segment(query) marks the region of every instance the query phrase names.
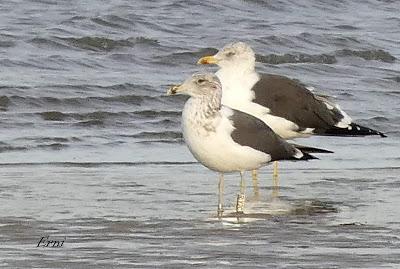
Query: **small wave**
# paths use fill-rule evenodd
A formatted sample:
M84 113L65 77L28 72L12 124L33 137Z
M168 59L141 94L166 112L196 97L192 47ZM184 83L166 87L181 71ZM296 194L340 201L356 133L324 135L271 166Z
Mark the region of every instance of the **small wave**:
M297 54L290 54L278 55L274 54L264 55L256 55L256 59L258 62L277 65L279 64L294 63L314 63L333 64L337 62L337 60L335 56L326 54L314 55L299 53Z
M345 24L343 25L338 25L334 26L335 28L345 30L358 30L359 28L352 25L349 25Z
M19 105L38 107L45 107L58 106L87 107L107 104L112 103L123 103L123 104L140 106L144 101L153 102L160 102L160 96L121 95L104 97L75 97L67 98L45 97L37 97L27 96L23 97L14 95L12 96L7 96L5 99L3 96L3 103L8 104L13 103ZM61 118L64 116L56 112L48 114L43 114L42 117L48 117L50 121L53 116L55 121L57 118Z
M13 146L3 143L0 146L0 153L14 151L24 151L29 149L28 147L22 146Z
M83 140L77 137L22 137L24 138L19 138L16 140L25 140L32 141L38 143L62 143L79 142Z
M101 111L97 111L86 113L69 113L57 111L48 111L36 113L33 114L38 115L43 119L49 121L64 121L67 119L72 119L81 121L90 120L101 120L120 119L129 118L150 119L170 117L176 118L180 118L181 112L173 111L159 111L143 110L141 111L137 111L129 112L123 111L119 112ZM164 119L156 123L158 124L162 124L162 122L169 119Z
M160 139L158 140L145 140L136 142L136 143L141 144L151 144L158 143L169 144L182 143L184 142L183 139L172 140L164 139Z
M67 144L59 143L52 143L50 144L44 144L36 146L37 149L44 149L57 150L61 150L69 146Z
M60 143L41 144L34 146L14 146L3 143L3 144L0 145L0 153L18 151L26 151L39 149L43 149L48 150L46 149L55 150L61 150L69 146L68 144Z
M149 122L151 124L157 126L161 126L163 127L175 125L180 125L180 119L179 117L176 121L169 119L163 119L155 121Z
M95 120L103 120L113 118L125 117L129 117L130 115L130 113L126 112L117 112L99 111L94 111L96 112L87 113L79 115L80 116L84 117L82 118L87 118Z
M342 100L358 100L358 98L354 95L348 92L341 92L337 94L337 99Z
M48 84L39 87L43 89L59 92L58 90L75 92L76 91L81 93L84 92L90 93L94 93L98 94L99 93L110 94L110 92L122 93L123 92L132 93L133 90L137 96L143 95L146 96L150 92L154 91L154 88L152 86L145 84L122 83L120 84L103 85L89 84L79 84L75 85L67 84ZM9 86L0 86L0 89L6 88L11 92L15 92L16 90L37 89L37 87Z
M344 57L353 56L362 58L366 60L376 60L389 63L392 63L397 59L389 53L385 51L381 50L363 50L359 51L355 50L344 49L334 52L335 55L325 54L313 55L301 53L279 55L275 54L263 55L256 55L256 61L263 63L276 65L280 64L293 63L311 63L334 64L338 62L336 57Z
M5 40L1 41L0 42L0 48L8 48L13 47L15 46L15 42L11 41L6 41L8 40L4 41Z
M116 84L108 86L104 86L96 85L95 88L106 89L107 91L111 90L118 91L131 91L134 89L137 94L137 90L150 91L152 90L152 87L150 85L144 84L137 84L127 83L123 83L121 84Z
M396 58L388 52L387 52L383 50L357 50L344 49L336 51L336 55L342 57L346 57L353 56L362 58L365 60L375 60L384 62L391 63L395 62Z
M64 49L69 48L69 46L57 40L52 39L50 38L46 38L36 37L28 41L32 44L40 48L47 48Z
M169 111L143 110L144 111L140 111L132 112L136 115L146 118L167 117L176 117L180 118L181 114L181 112L179 111Z
M157 99L157 98L149 96L129 95L118 95L120 96L102 97L89 97L85 98L85 100L90 101L96 101L111 102L115 102L127 104L132 105L138 105L142 104L143 101L148 100L152 100Z
M183 139L182 133L180 132L169 131L159 132L149 132L145 131L147 132L141 132L136 134L130 135L121 135L119 136L126 137L136 138L151 139L160 139L158 140L167 139Z
M285 10L286 6L283 2L279 1L272 1L274 2L259 0L245 0L243 1L249 4L251 4L258 5L264 8L266 8L272 11L281 11ZM291 3L294 4L295 2Z
M34 0L33 2L44 4L52 5L56 5L59 4L55 1L49 0Z
M142 111L138 111L128 112L124 111L118 112L101 111L97 111L86 113L69 113L57 111L47 111L43 112L33 113L35 115L39 115L43 120L50 121L66 121L67 119L72 120L80 121L77 125L95 125L104 124L106 120L110 120L137 119L150 119L152 120L151 124L154 124L160 126L165 126L173 124L177 124L177 122L167 118L180 119L181 112L169 111L158 111L144 110ZM156 122L152 121L155 119L160 119Z
M134 47L132 46L143 44L151 46L159 45L159 42L155 39L144 37L133 37L125 39L112 39L104 37L89 36L77 38L73 37L65 37L52 36L48 37L38 37L32 38L29 42L34 45L41 48L67 49L74 48L95 51L110 51L121 48L126 47Z
M104 121L102 120L88 120L86 121L82 121L75 124L76 125L82 127L89 127L98 126L96 127L104 126Z
M55 111L49 111L47 112L43 112L38 114L45 120L52 121L64 121L68 116L68 115L61 112Z
M355 96L351 93L347 92L340 92L338 95L345 97L353 97Z
M150 100L156 99L153 97L147 96L129 95L123 95L121 96L109 97L101 98L102 100L107 101L114 102L118 102L127 104L140 105L145 99Z
M91 21L99 25L114 28L125 29L129 28L128 27L116 22L121 17L111 15L107 16L102 18L102 17L91 18Z
M400 76L396 76L392 77L388 77L385 79L387 79L400 83Z
M381 116L376 116L370 119L370 120L378 122L389 122L389 119L385 117Z
M107 38L101 37L83 37L81 38L60 38L75 47L88 50L101 51L110 51L116 48L125 47L130 47L134 45L129 41L127 40L115 40Z
M6 96L0 96L0 111L6 111L11 102L10 99Z
M74 38L58 38L64 41L70 45L74 47L87 50L98 51L110 51L121 48L126 47L132 47L138 44L145 44L158 45L158 41L154 39L144 37L140 37L124 39L116 40L103 37L94 37L86 36L88 37Z
M129 38L128 40L134 41L135 44L141 44L157 46L159 45L159 41L156 39L144 37L137 37L135 38Z
M400 97L400 91L386 91L388 92L384 92L384 94L389 96Z
M361 42L356 38L351 36L347 36L340 34L337 35L333 34L319 34L307 32L303 32L295 36L289 36L288 38L293 41L297 44L303 42L306 44L313 44L319 46L326 46L327 44L339 46L337 47L347 47L356 46L360 45Z

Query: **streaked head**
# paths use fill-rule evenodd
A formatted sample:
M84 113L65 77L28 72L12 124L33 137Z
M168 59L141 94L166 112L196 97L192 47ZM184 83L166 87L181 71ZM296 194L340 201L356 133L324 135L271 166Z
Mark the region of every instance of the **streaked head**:
M206 56L199 59L198 64L215 64L223 68L233 68L254 69L255 65L255 54L251 47L246 44L247 43L241 42L236 43L228 44L216 54L212 56Z
M208 73L206 74L195 74L190 77L181 84L170 87L167 92L168 95L185 94L194 97L211 96L218 95L222 95L222 89L221 84L217 76L213 74Z

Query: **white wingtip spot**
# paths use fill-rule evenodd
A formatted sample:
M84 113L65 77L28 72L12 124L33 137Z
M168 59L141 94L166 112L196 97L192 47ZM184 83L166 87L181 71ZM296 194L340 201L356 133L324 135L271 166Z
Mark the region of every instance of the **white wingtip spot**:
M296 150L295 148L296 152L294 156L295 158L300 159L305 155L300 151L300 150L296 148Z

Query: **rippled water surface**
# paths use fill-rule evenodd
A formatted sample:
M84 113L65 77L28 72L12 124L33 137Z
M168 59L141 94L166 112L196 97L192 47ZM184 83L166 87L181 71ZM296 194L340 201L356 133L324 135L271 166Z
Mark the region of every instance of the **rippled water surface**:
M4 0L0 5L0 267L7 268L210 268L400 268L400 216L399 212L400 162L400 22L398 1L266 1L260 0L230 1L102 1ZM290 76L311 86L321 93L334 96L339 104L359 123L387 133L388 137L349 138L317 137L297 141L333 150L336 154L320 155L320 160L304 163L281 163L279 198L272 194L271 168L267 167L260 171L259 191L254 191L248 174L247 209L256 213L245 218L215 219L217 176L196 162L185 147L180 131L180 114L185 98L165 97L167 86L181 81L194 72L215 71L213 67L195 66L199 57L214 53L226 43L239 40L247 42L257 51L258 71ZM228 211L232 209L238 189L238 175L228 175L226 181L225 199ZM43 236L65 241L61 248L36 247Z

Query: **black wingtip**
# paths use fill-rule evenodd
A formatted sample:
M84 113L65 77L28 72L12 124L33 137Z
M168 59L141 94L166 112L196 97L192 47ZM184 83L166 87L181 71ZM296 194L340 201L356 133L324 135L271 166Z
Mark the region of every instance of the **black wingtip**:
M303 153L302 151L303 155L299 160L305 160L320 159L308 153L304 152Z
M352 123L346 128L332 127L332 128L325 130L321 133L320 132L321 135L334 136L363 136L378 135L383 138L388 136L383 133L379 131L353 123Z
M318 148L312 147L301 145L295 144L291 144L294 146L298 149L302 151L304 153L334 153L334 152L329 150Z

